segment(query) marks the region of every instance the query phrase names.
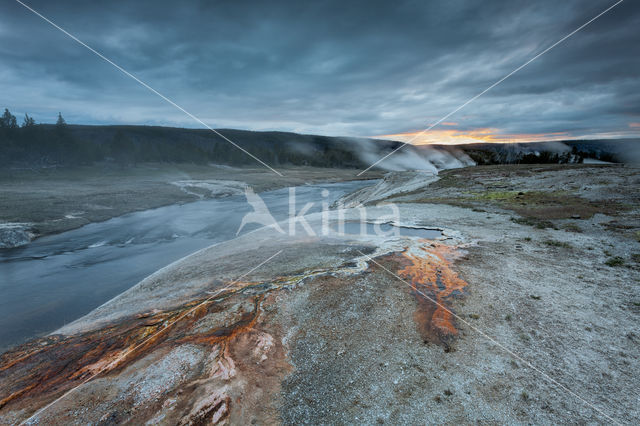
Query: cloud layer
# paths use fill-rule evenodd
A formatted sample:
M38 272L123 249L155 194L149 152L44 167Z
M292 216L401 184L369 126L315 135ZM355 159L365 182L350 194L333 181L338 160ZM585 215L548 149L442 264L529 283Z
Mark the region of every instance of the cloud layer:
M475 1L257 2L190 1L177 3L157 0L141 2L31 1L30 5L214 127L232 127L257 130L278 130L352 136L380 135L416 131L428 126L612 4L612 0ZM640 3L628 0L452 117L439 129L481 133L488 128L497 134L638 135L640 129ZM0 87L3 103L17 113L29 112L37 121L52 122L60 110L69 122L152 124L198 127L199 125L19 5L8 0L0 5Z

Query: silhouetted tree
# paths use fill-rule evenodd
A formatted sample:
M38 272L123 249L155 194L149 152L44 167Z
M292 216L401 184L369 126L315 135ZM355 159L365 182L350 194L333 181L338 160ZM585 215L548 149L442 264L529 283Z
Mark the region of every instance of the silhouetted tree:
M8 109L6 107L5 110L1 118L0 119L0 127L5 128L16 128L18 127L16 117L10 113Z
M25 116L22 125L23 128L35 126L35 120L26 113L25 112Z
M60 112L59 112L56 124L58 127L62 127L66 126L66 122L62 116Z

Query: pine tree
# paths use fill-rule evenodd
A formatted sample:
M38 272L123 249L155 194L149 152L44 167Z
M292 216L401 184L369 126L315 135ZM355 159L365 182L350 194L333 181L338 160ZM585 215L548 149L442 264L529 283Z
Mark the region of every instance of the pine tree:
M5 128L17 128L17 121L15 116L11 114L7 108L5 108L5 110L3 114L0 118L0 127Z
M62 116L60 112L59 111L58 118L56 124L58 127L62 127L66 126L66 122Z
M22 125L23 128L35 126L35 120L26 113L25 112L25 116Z

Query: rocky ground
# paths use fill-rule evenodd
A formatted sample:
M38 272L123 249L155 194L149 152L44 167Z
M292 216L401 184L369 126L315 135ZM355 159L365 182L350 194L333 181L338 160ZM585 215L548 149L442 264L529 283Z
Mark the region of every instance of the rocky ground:
M66 231L94 222L102 221L128 213L178 203L182 203L242 193L247 183L257 192L283 187L302 185L306 183L342 181L356 179L356 172L351 169L327 169L307 167L289 167L279 170L284 176L280 176L265 168L252 167L240 168L213 165L203 166L184 164L141 164L135 167L120 167L100 165L74 168L30 169L7 169L0 171L0 248L24 245L39 236ZM378 178L380 173L374 173L364 178Z
M347 197L342 203L354 207L330 213L328 221L357 220L365 207L369 221L381 220L398 206L396 225L442 229L442 236L435 239L398 236L320 234L309 237L299 225L295 237L266 228L204 250L163 269L95 311L47 338L36 340L4 354L0 359L0 423L84 424L139 423L182 424L223 423L384 423L637 424L640 420L638 384L640 377L640 176L637 169L621 166L511 166L470 168L443 172L439 178L414 172L393 174L372 188ZM319 214L307 218L316 230L325 219Z

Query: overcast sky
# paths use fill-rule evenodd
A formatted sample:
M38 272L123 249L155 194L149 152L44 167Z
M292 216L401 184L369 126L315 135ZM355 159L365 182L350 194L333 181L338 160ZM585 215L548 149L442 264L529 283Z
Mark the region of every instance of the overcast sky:
M396 134L424 129L614 3L615 0L483 1L470 0L418 1L239 1L53 1L25 0L28 4L213 127L290 131L333 135L366 136ZM626 0L611 11L451 117L431 132L431 138L542 139L587 136L625 136L640 135L640 1ZM18 115L28 112L39 122L53 122L59 110L70 123L151 124L192 127L200 125L14 1L2 0L0 4L0 104Z

